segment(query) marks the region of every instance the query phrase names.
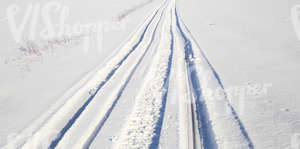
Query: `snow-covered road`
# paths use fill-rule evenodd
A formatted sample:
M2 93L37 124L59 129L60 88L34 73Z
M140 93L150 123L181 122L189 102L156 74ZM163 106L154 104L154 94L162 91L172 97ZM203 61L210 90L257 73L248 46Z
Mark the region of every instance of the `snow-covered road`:
M10 142L4 148L8 149L15 148L33 149L46 148L94 148L98 147L105 148L186 148L211 149L216 148L229 149L254 148L251 139L234 109L227 98L224 88L218 75L181 19L174 0L164 2L149 15L145 22L112 58L107 61L105 66L93 71L81 81L80 86L77 90L71 89L41 117L24 130L33 134L32 136L21 136ZM203 92L220 88L223 96L217 97L204 95Z
M207 51L201 48L189 27L185 23L185 18L181 17L181 13L176 0L165 0L149 12L142 23L127 40L99 65L84 76L74 85L53 102L50 106L33 121L4 144L3 149L78 149L96 148L105 149L111 148L122 149L246 149L254 149L263 146L264 142L260 142L256 139L265 135L254 138L260 130L253 130L253 125L245 123L248 119L241 116L246 104L244 100L238 101L240 105L236 106L230 96L222 82L222 77L206 55ZM139 8L151 4L152 0L132 8L123 13L121 20ZM249 117L257 117L252 121L262 119L263 115L249 115ZM260 123L266 128L270 124L267 120ZM290 120L295 126L300 122L295 122L297 118ZM259 110L245 111L249 113L266 108L265 104ZM208 27L212 28L216 25L210 22ZM217 55L222 55L222 52L217 51ZM274 131L276 127L267 129ZM283 110L289 113L289 108ZM265 145L271 148L275 146ZM234 77L239 75L235 72Z

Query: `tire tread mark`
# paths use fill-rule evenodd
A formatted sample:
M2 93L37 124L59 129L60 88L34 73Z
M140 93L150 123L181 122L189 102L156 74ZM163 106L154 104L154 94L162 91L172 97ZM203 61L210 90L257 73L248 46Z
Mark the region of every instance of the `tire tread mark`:
M104 85L114 74L116 71L133 51L139 46L142 41L147 30L150 25L157 14L158 12L158 10L157 10L154 15L146 26L143 32L138 41L132 48L121 60L111 71L106 77L98 86L96 90L88 99L76 112L73 116L63 128L59 133L56 138L52 141L49 147L49 149L54 149L66 133L71 127L88 105L94 98L95 96L98 92Z
M134 67L132 71L129 75L125 82L120 89L117 96L114 100L113 103L109 109L106 113L105 116L100 122L96 128L93 133L89 138L87 142L85 144L83 148L86 149L90 146L103 126L113 110L113 109L118 102L123 93L123 92L131 79L137 68L140 64L143 59L150 48L154 40L155 35L159 24L160 24L163 13L162 11L162 15L161 15L159 20L153 32L151 40L145 51L138 61L138 62Z
M197 74L196 70L194 69L189 69L191 68L195 68L195 63L189 57L194 58L194 54L192 50L192 45L190 41L185 35L183 32L179 22L178 13L177 15L177 11L175 8L176 23L179 30L184 41L185 59L187 67L188 72L188 76L190 87L192 90L191 94L192 93L194 97L194 101L191 103L195 102L197 118L198 122L198 130L200 134L200 137L201 147L205 149L210 149L214 146L216 146L216 142L212 128L212 127L208 120L208 115L204 100L201 99L202 95L201 90L197 90L200 88L200 83L198 78L196 74ZM195 143L196 140L194 140L194 145ZM196 139L195 136L194 134L194 138ZM192 109L194 109L193 107L192 105ZM194 111L191 112L194 113Z
M248 146L250 149L254 149L255 148L244 126L238 116L238 115L231 104L228 102L227 103L231 111L234 118L238 124L240 128L242 134L248 142ZM215 78L217 79L218 83L223 90L224 90L224 87L218 74L211 64L208 60L204 53L197 42L195 42L197 47L200 49L200 52L203 56L206 63L207 63L209 67L212 71ZM191 55L190 56L194 57L190 40L187 38L181 28L179 21L180 18L178 17L177 10L175 10L175 12L177 20L177 25L185 41L186 45L187 48L190 49L187 56ZM199 107L206 108L204 104L196 100L196 105L199 105ZM186 30L190 33L193 40L196 41L195 39L192 35L190 31L184 23L182 22ZM194 88L195 92L199 91L196 83L195 87L197 88ZM227 93L225 92L224 92L226 100L228 101L228 99ZM192 71L191 75L195 74ZM188 57L185 58L189 61ZM197 79L196 76L193 78ZM210 145L206 146L209 148ZM200 98L199 98L200 100L202 99ZM204 100L201 101L204 102ZM206 110L205 110L206 112L208 111ZM212 129L211 132L213 132ZM215 135L213 134L212 134L210 135ZM205 141L204 144L206 144ZM191 64L194 62L190 63ZM207 113L206 115L208 116Z
M170 51L171 51L170 55L168 59L168 65L167 69L166 76L164 79L164 83L163 86L165 90L163 95L162 102L162 107L160 108L160 112L161 114L159 118L156 126L154 131L155 135L152 139L152 142L149 148L152 149L157 149L159 145L160 135L162 127L164 117L166 106L167 97L168 93L169 83L169 79L172 66L173 55L174 45L174 36L172 28L172 16L173 15L170 15L171 19L170 30L170 38L171 36L170 42L171 40L170 47ZM172 8L171 10L170 9L171 13L172 14Z

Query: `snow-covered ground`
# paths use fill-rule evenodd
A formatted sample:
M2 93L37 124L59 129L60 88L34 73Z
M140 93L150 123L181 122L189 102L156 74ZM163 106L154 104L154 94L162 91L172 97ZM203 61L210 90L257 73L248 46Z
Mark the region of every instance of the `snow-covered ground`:
M1 33L0 68L0 147L7 149L23 148L27 149L54 148L158 148L163 149L167 148L242 149L300 149L300 103L297 92L300 88L300 54L297 33L300 29L297 7L300 2L295 0L284 1L280 0L247 0L243 1L233 0L222 1L212 0L208 1L188 0L165 0L97 1L93 0L79 1L62 0L58 1L37 0L11 1L0 1L0 29ZM57 24L52 33L52 24Z

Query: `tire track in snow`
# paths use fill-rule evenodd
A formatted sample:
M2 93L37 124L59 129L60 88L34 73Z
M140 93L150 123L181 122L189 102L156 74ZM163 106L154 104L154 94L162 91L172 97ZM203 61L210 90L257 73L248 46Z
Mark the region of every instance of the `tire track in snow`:
M130 38L131 38L136 34L138 34L138 31L134 31L129 35L127 40L124 40L124 41L118 48L114 49L112 53L107 57L105 59L101 64L99 64L94 68L90 71L85 74L81 80L77 82L73 85L61 95L57 101L46 111L32 123L27 127L20 132L18 134L15 138L7 143L3 148L4 149L8 149L21 148L31 136L31 135L36 133L37 130L41 129L41 128L45 123L45 122L51 118L51 115L56 114L54 113L63 106L69 98L73 98L72 97L76 92L80 92L80 88L81 90L92 78L96 74L98 70L100 70L103 65L117 54L118 50L122 48L122 45L127 42L130 42ZM144 23L143 21L143 23L138 26L142 26Z
M241 132L246 139L249 143L249 148L254 149L254 146L252 141L249 136L247 131L234 108L233 107L229 102L228 100L228 96L226 92L223 84L218 74L212 65L208 60L204 53L201 49L198 43L196 42L195 43L200 50L200 51L203 56L205 61L209 66L213 73L213 76L217 79L218 83L224 92L226 100L228 101L227 105L230 109L231 112L234 117L234 118L238 124L241 131ZM193 40L196 41L189 30L186 25L182 22L182 23L187 31L190 35Z
M158 27L161 21L162 16L163 14L163 10L158 21L152 34L151 40L150 41L147 46L147 47L144 52L141 56L142 57L138 58L133 67L129 69L128 73L127 73L122 81L115 91L110 95L110 101L109 99L107 103L104 104L106 105L104 109L99 112L101 113L99 113L94 121L95 123L89 126L89 130L93 130L85 132L85 135L78 140L81 142L79 142L73 147L78 148L82 148L86 149L90 147L91 144L103 126L113 110L118 101L122 95L124 90L131 79L137 68L138 67L152 45Z
M170 13L172 9L172 3L171 1L167 9L161 33L161 38L157 53L154 58L154 62L151 67L149 72L146 77L149 80L146 80L138 95L132 112L129 116L129 119L126 124L122 132L120 141L116 143L116 148L128 148L132 149L137 148L158 148L159 139L164 113L166 99L167 95L168 87L168 80L170 72L172 62L173 52L173 34L171 24L172 19Z
M188 48L190 47L188 42L184 40L183 39L181 34L178 30L178 24L176 12L176 7L175 10L173 14L176 19L174 26L174 27L177 32L176 31L177 40L178 44L177 44L181 57L178 59L179 63L178 69L181 74L178 80L183 91L181 91L181 100L184 100L179 104L183 104L180 106L181 114L181 121L180 125L181 125L181 130L186 131L184 132L180 132L180 138L182 139L180 143L180 147L183 148L189 148L198 149L203 148L203 143L200 142L204 139L202 139L199 132L198 128L200 128L198 123L197 120L197 116L196 112L197 106L195 105L196 99L194 95L194 92L191 87L192 81L191 83L190 69L191 61L187 61L187 57L186 53L190 50ZM183 128L182 128L182 127L186 127L189 129ZM188 117L188 119L182 117ZM184 137L188 137L185 140ZM183 124L186 123L188 124Z
M170 78L170 88L166 107L166 111L161 136L159 148L162 149L166 148L181 149L190 149L195 148L199 146L199 134L197 137L197 127L194 122L193 109L192 103L193 99L191 96L191 92L189 86L188 76L184 54L184 44L181 35L178 33L177 28L176 21L172 21L172 25L174 37L174 52L173 67ZM172 12L173 18L175 18L175 12ZM171 115L173 119L169 119ZM198 137L197 140L194 138Z
M53 140L49 148L52 149L56 147L56 146L65 134L70 128L78 118L88 105L94 98L97 93L114 74L116 71L133 51L137 48L143 39L146 31L156 15L158 11L157 10L155 14L145 28L139 40L133 47L130 51L111 71L106 77L105 80L100 83L96 90L88 99L79 109L69 121L65 126L59 133L59 134L55 140Z
M204 149L219 148L248 148L252 149L254 148L253 144L246 131L242 123L238 117L234 109L229 102L227 98L226 93L220 79L218 75L208 60L205 56L203 52L193 38L194 41L189 40L185 34L181 27L179 18L176 9L175 11L177 26L185 43L185 57L189 73L190 86L193 91L196 107L198 123L198 127L201 138L202 146ZM199 74L205 75L204 71L202 70L199 72L199 64L206 65L211 73L211 75L216 79L217 85L223 89L225 96L224 101L227 104L221 105L229 107L231 111L231 115L224 119L219 119L223 121L215 120L215 115L211 113L220 111L214 111L212 104L220 105L212 102L221 102L219 101L213 101L207 100L202 96L202 90L206 88L201 86L200 81L208 81L200 77L199 78ZM216 123L222 129L228 127L232 127L231 129L236 131L231 134L229 133L226 139L227 131L220 131L220 128L215 128ZM192 47L192 44L196 44L198 46L200 54L196 55L195 51ZM202 63L197 63L197 59L202 58ZM202 86L208 87L207 84ZM210 100L216 100L215 98ZM184 27L188 30L186 26ZM207 101L210 103L205 103ZM217 114L222 114L221 112ZM227 126L223 126L227 124ZM207 83L209 82L202 82Z
M149 26L150 25L157 14L160 8L158 8L151 17L147 24L145 25L141 35L138 40L136 44L129 50L129 52L124 55L117 64L112 67L112 68L106 75L99 84L94 92L91 93L89 97L84 103L75 113L72 117L67 123L57 134L55 138L51 143L49 147L51 149L56 147L56 146L63 137L66 132L71 128L73 124L84 110L87 106L93 99L97 93L114 74L116 71L133 51L137 50L136 49L142 41L147 30ZM44 124L48 126L41 127L41 132L36 132L23 146L23 148L37 148L42 145L47 144L44 140L37 141L40 139L44 139L49 140L54 136L46 136L46 138L42 138L45 134L42 132L52 131L49 129L56 129L55 125L61 125L60 119L64 120L58 117L67 113L59 111L58 112L54 115L58 115L54 118L50 118L51 124L46 124L48 123ZM69 103L65 103L66 107L63 107L59 110L66 111L68 110L67 107L70 108L70 105L66 105ZM107 64L108 70L114 62L112 62ZM79 98L76 96L83 96L81 95L74 95L75 97L73 98ZM118 55L113 58L118 59ZM87 86L91 86L92 82ZM130 42L126 43L130 45ZM104 75L106 74L102 74L102 78ZM79 92L83 92L85 91L81 91ZM58 121L55 119L59 119ZM47 139L47 137L51 137L49 138ZM59 112L61 113L57 114ZM36 143L39 142L38 144Z
M201 136L199 132L200 131L196 129L199 128L199 124L197 122L197 117L196 110L194 108L195 106L197 110L197 106L193 103L195 103L195 99L194 98L190 98L193 100L191 100L189 112L190 112L192 120L191 119L192 127L191 125L192 129L192 133L191 131L192 135L193 149L199 149L197 148L202 149L204 148L203 144L205 143L201 142L203 143L198 143L202 141L201 140L199 142L198 138L199 136L199 140L201 138L203 140L204 140ZM204 129L206 128L202 128L202 130ZM207 130L205 131L209 131L211 130Z
M167 97L168 93L169 83L170 71L171 71L173 55L174 45L174 36L172 28L172 22L170 25L170 30L171 42L170 47L171 53L168 59L168 66L166 76L164 79L164 85L163 83L164 88L163 95L162 101L163 100L162 106L160 109L160 114L161 114L156 125L155 130L155 135L152 140L152 142L150 146L150 148L158 148L160 136L161 131L162 127L163 120L165 113ZM172 15L171 17L171 23L172 21ZM169 11L172 13L172 10Z
M187 96L191 103L187 104L187 113L190 118L185 126L190 127L179 133L187 133L188 138L186 144L191 148L202 148L206 149L217 148L227 149L240 148L247 148L254 149L254 146L249 137L247 132L237 114L227 99L226 92L224 92L225 96L224 103L203 96L202 93L210 85L224 88L218 75L207 59L190 32L180 19L175 8L175 0L171 0L166 11L162 11L162 14L166 12L162 29L160 43L149 72L136 100L135 104L123 131L120 142L117 142L117 148L158 148L162 126L163 123L168 95L170 70L171 70L173 58L173 52L175 47L174 38L181 38L184 43L184 51L185 77L186 93L190 92L192 96ZM97 86L97 87L82 104L78 101L79 106L70 105L76 112L70 112L71 116L59 122L55 122L64 110L68 112L67 107L62 107L62 112L54 114L56 117L50 125L54 123L53 127L57 126L56 123L61 123L62 129L52 138L50 138L51 143L49 147L51 149L55 148L64 136L69 130L78 119L81 114L88 109L88 106L100 90L114 75L123 63L140 44L143 40L149 26L157 15L160 7L154 14L150 20L146 22L141 34L139 38L136 38L137 42L125 53L109 66L102 75L103 78ZM79 148L89 148L89 147L110 115L126 87L151 45L155 37L157 27L160 23L161 17L157 24L147 47L140 57L135 61L133 66L127 71L122 82L111 95L106 107L93 122L91 130L84 135L82 140L74 147ZM214 81L206 82L203 78L208 69ZM221 113L220 107L229 107L231 114L225 114ZM45 131L40 131L35 137L39 139ZM26 148L39 148L39 146L35 147L31 147L30 143L23 146ZM175 28L179 30L180 37L175 33ZM185 30L181 27L183 23ZM172 23L176 20L175 24Z
M56 148L63 148L67 147L78 148L86 148L93 143L94 138L99 136L97 132L103 129L109 126L103 126L107 121L109 122L108 118L112 113L112 119L114 114L113 113L117 107L117 105L125 101L118 101L121 100L128 100L122 96L123 92L127 90L127 83L132 80L131 78L135 77L132 70L138 61L145 51L150 48L149 41L155 37L150 36L154 33L157 24L161 17L156 17L152 24L149 27L149 31L146 32L144 42L143 40L138 48L139 50L133 53L116 72L115 74L96 96L95 98L81 115L62 139ZM159 12L159 15L163 10L162 8ZM129 74L132 75L129 80ZM134 68L134 72L137 68ZM139 65L135 67L140 67Z
M200 133L201 148L208 149L216 148L216 140L214 139L214 135L211 124L209 122L208 114L203 100L201 100L201 90L197 90L200 88L200 83L198 79L196 70L194 68L196 67L194 62L193 59L195 58L194 54L192 50L192 46L190 40L186 37L181 28L178 18L177 11L175 11L176 21L176 23L184 42L185 58L187 69L188 79L190 92L193 96L193 100L190 105L191 106L191 110L193 127L193 142L197 142L196 141L195 133L197 128L195 128L196 122L197 124L199 133ZM198 123L195 119L197 115L197 117ZM194 114L195 109L197 114ZM195 143L194 144L194 148L196 148ZM195 107L196 109L193 108Z

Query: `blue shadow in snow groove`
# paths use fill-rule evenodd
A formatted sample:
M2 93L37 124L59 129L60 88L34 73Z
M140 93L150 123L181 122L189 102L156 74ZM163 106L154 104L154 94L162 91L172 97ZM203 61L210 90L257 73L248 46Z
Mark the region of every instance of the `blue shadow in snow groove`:
M248 145L249 148L254 149L254 146L246 130L238 116L238 115L230 103L228 103L228 107L229 106L236 121L238 122L241 132L249 144ZM187 45L186 54L191 54L193 58L193 56L191 44L189 40L185 35L181 28L179 21L179 18L177 14L177 10L175 10L177 21L177 25L185 41L186 45ZM224 87L218 74L210 63L205 55L202 50L199 52L201 52L212 71L219 84L224 91ZM206 108L206 106L205 105L201 105L200 102L198 104L196 103L197 106L199 104L199 107ZM194 87L198 87L200 88L200 85L195 84L195 86L193 85L194 89L198 89L197 88ZM191 72L191 78L194 78L198 76L194 76L193 72ZM184 25L187 31L191 34L191 33L185 24ZM228 100L228 97L226 92L224 92L227 100ZM187 62L189 63L189 66L193 67L191 62ZM190 81L195 82L197 81L193 79ZM198 43L196 43L199 48L200 49L201 49ZM200 99L200 97L196 97L199 99ZM208 145L207 147L210 149ZM189 50L187 50L187 49L191 49ZM194 37L193 39L195 40ZM213 132L212 129L211 131ZM205 111L207 111L206 109ZM186 58L187 60L187 57Z
M78 118L88 105L94 98L98 92L104 85L114 74L116 71L122 64L127 58L139 45L142 41L147 30L151 23L154 19L158 12L158 10L157 10L154 15L151 19L149 23L148 23L139 39L139 40L126 55L125 57L121 59L121 60L111 71L106 77L98 86L96 90L88 99L76 112L73 116L63 128L57 136L51 143L49 147L49 149L54 149L63 137L67 131L68 131Z
M249 136L244 126L243 125L243 124L239 118L238 115L233 107L229 102L228 105L233 115L235 120L237 121L241 131L244 136L249 143L248 147L251 149L254 149L255 148L252 141ZM218 74L210 63L205 55L202 50L199 52L201 52L205 59L205 61L206 61L213 72L214 75L222 89L225 90L220 78ZM188 28L187 28L185 24L184 25L187 31L191 34L191 33ZM228 100L228 96L226 92L224 92L225 94L226 99ZM200 44L196 43L199 48L200 49L201 49L199 45ZM193 38L194 40L194 37Z
M106 120L107 120L111 113L114 108L118 102L123 93L123 92L131 79L136 70L141 63L143 59L149 50L152 45L154 38L156 34L157 29L161 20L163 13L162 13L160 17L159 21L156 26L152 35L151 41L150 42L142 56L139 60L137 64L135 66L133 70L130 74L125 83L121 88L119 91L117 96L113 103L113 104L109 109L105 116L101 121L96 128L94 132L87 142L86 143L83 148L86 149L88 149L94 140L104 124Z
M213 132L211 124L208 120L209 120L207 109L205 104L201 98L202 94L201 90L197 90L200 88L200 83L197 76L197 72L194 70L190 70L189 68L195 68L195 64L189 57L194 58L194 54L192 49L192 45L190 41L186 36L182 30L181 26L180 25L178 15L176 10L175 9L176 23L178 28L182 37L183 37L185 44L185 48L184 46L185 52L185 59L188 66L189 71L188 75L189 81L192 85L192 92L195 99L197 115L198 125L198 130L200 134L200 141L201 141L204 148L205 149L210 149L217 148L217 146L214 133Z
M170 25L170 29L171 41L170 47L171 53L168 59L168 66L166 74L166 78L165 76L164 80L163 89L164 87L162 102L162 106L160 109L160 116L158 120L157 124L155 128L154 133L155 134L153 138L152 137L152 142L149 148L152 149L157 149L159 145L160 136L163 122L166 105L167 98L168 92L169 82L169 78L172 65L173 54L174 44L174 37L172 29L172 25ZM172 20L171 21L172 23Z

